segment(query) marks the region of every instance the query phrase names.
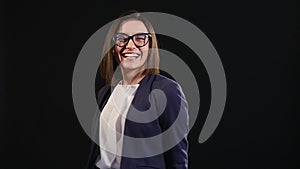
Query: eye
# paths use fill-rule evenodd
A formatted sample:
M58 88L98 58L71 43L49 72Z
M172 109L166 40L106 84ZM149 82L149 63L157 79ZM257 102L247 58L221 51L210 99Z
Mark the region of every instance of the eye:
M114 37L115 40L118 41L125 41L128 37L128 35L124 34L116 34Z
M135 38L136 41L144 41L146 38L146 36L144 35L136 35Z
M116 40L119 41L126 41L127 37L122 35L118 35L120 36L116 36Z

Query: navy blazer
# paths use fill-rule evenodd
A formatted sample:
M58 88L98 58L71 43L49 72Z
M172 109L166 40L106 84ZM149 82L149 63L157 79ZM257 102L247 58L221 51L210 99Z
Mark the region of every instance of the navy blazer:
M155 136L167 130L173 124L180 112L180 124L175 127L169 129L173 131L169 134L167 139L162 138L160 144L155 145L162 148L169 143L169 139L173 140L177 138L184 138L178 141L179 143L165 152L149 157L138 158L122 157L121 162L121 169L188 169L188 142L187 138L188 130L188 105L180 86L178 83L162 75L156 74L158 75L153 75L145 76L141 81L131 105L140 111L147 111L154 103L154 110L159 112L161 107L163 109L157 118L150 122L144 123L136 122L126 118L125 124L124 135L136 138L145 138ZM99 169L94 165L100 160L100 150L98 144L92 141L90 153L86 169ZM97 99L100 111L103 109L111 93L111 89L110 85L106 85L98 91ZM151 151L151 145L146 145L138 146L124 139L123 153L125 148L126 149L133 152L139 151L145 151L143 152ZM96 113L92 129L94 139L97 143L99 140L99 121L100 113ZM149 94L155 89L159 89L164 92L166 99L163 106L157 95ZM132 108L130 106L127 116L132 112Z

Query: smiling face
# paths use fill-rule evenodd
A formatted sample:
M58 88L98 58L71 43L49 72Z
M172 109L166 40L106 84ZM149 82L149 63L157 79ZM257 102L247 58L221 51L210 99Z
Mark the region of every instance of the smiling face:
M127 20L122 23L117 33L124 37L135 35L137 35L132 38L129 38L128 44L122 47L115 45L115 51L119 61L120 61L121 69L124 71L135 71L139 72L146 68L148 54L149 52L149 41L145 46L139 47L138 48L133 41L134 39L137 44L140 40L142 40L140 36L135 34L145 33L149 33L146 27L142 21L136 20Z

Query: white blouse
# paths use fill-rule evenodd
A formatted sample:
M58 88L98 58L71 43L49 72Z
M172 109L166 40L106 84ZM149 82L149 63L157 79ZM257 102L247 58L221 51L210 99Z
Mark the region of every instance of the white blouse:
M101 158L97 163L96 166L102 169L120 169L123 141L124 127L127 113L135 94L139 84L129 85L122 85L119 83L114 89L105 106L102 111L100 116L99 133L100 150Z

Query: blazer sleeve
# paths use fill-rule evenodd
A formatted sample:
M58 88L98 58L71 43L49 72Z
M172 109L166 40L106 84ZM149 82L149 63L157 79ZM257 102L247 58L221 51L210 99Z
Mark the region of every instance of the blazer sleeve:
M169 143L168 139L174 140L178 140L179 143L172 148L166 152L164 154L165 161L167 169L188 169L188 142L187 137L189 129L189 124L188 105L185 97L183 93L179 84L175 82L167 85L163 90L166 95L167 101L165 109L163 113L159 118L159 122L163 132L169 128L171 129L171 135L167 138L163 138L163 146ZM177 125L173 125L178 116L179 119Z
M93 139L91 139L91 142L90 151L87 163L85 168L88 169L98 169L95 165L96 162L100 159L99 140L99 122L100 114L99 110L102 110L107 101L108 98L110 94L110 87L107 85L106 85L98 91L97 96L97 100L98 108L94 115L92 125L92 135Z

